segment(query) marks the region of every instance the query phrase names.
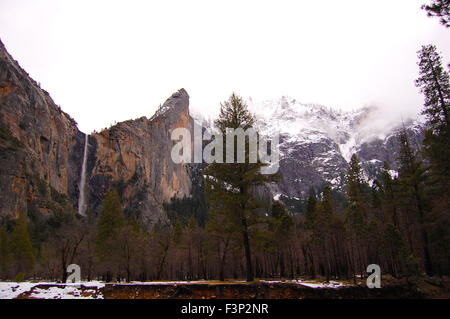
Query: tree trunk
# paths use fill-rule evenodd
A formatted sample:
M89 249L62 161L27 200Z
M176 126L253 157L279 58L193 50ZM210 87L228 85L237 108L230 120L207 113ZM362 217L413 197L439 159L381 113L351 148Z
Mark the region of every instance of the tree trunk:
M280 277L283 278L285 277L285 264L284 255L282 249L280 249L279 263L280 267Z
M415 184L414 187L417 202L417 206L419 211L419 220L421 228L422 239L423 243L424 254L425 264L425 269L428 276L432 276L433 271L432 270L432 266L430 254L429 252L428 235L425 228L424 221L424 215L421 198L419 194L419 188L417 184Z
M251 282L254 281L254 277L251 258L251 254L249 240L248 230L247 221L245 217L245 216L240 220L242 221L243 231L242 230L244 248L245 252L246 261L247 275L247 282Z

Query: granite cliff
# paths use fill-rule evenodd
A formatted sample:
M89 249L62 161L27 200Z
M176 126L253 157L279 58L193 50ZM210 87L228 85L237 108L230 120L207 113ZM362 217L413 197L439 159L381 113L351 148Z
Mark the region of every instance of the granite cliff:
M150 119L143 117L136 120L125 121L99 133L95 133L89 137L88 167L87 171L88 181L89 207L96 212L99 211L103 198L110 189L116 188L121 196L126 212L138 214L147 226L166 219L163 207L163 202L169 202L173 197L180 198L190 195L191 187L191 180L189 174L189 168L185 165L175 164L170 157L172 147L174 143L171 139L171 133L173 129L180 127L191 129L192 121L189 115L189 95L182 89L172 95Z
M0 42L0 217L17 217L20 211L26 211L30 218L44 218L58 211L77 211L81 172L86 135L77 128L77 123L57 106L46 91L24 71L5 49L4 45ZM191 128L192 120L189 115L189 96L183 88L172 95L151 118L143 117L136 120L125 121L88 137L88 152L86 178L87 213L96 215L100 212L104 195L113 188L117 189L121 195L124 212L136 214L149 227L159 221L167 220L162 204L174 197L190 196L191 182L187 166L174 164L169 156L173 143L170 138L172 130L177 127Z
M78 192L78 180L80 169L84 134L78 130L75 121L55 104L48 93L39 87L7 52L4 46L0 41L0 190L0 216L10 215L14 217L18 215L20 211L27 211L29 215L46 214L63 209L73 208L73 204Z

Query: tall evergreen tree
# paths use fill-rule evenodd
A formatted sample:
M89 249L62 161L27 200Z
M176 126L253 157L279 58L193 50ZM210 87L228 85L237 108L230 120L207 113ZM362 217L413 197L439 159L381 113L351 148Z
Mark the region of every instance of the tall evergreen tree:
M383 210L385 211L384 222L391 223L398 228L399 226L398 205L397 201L396 180L393 179L390 172L390 168L387 162L383 162L383 169L381 173L381 184L382 200L384 204Z
M350 247L353 258L351 263L353 270L353 274L359 273L362 274L365 272L365 261L364 254L367 236L367 221L366 217L367 207L367 200L365 192L366 184L363 177L362 169L356 154L352 155L347 175L346 194L348 205L345 217L345 221L348 231L350 239Z
M322 198L320 202L317 206L317 210L316 219L315 225L313 233L313 237L318 248L321 263L321 267L326 276L326 280L329 281L331 273L331 260L330 255L331 233L331 225L333 218L333 201L330 187L326 186L322 193Z
M429 178L426 185L431 203L431 209L428 213L430 248L433 253L433 269L440 274L448 272L449 259L448 240L450 234L448 226L450 222L449 203L450 186L449 182L450 172L450 127L449 123L450 109L450 86L449 73L445 71L442 65L442 59L436 51L436 47L431 45L423 47L419 54L420 77L416 82L425 97L425 102L423 112L427 119L423 149L423 154L429 166ZM447 18L448 16L448 6L450 2L447 0Z
M305 216L305 225L307 229L313 229L315 221L316 216L316 212L317 200L315 195L311 193L307 200Z
M415 211L418 213L417 218L421 234L421 238L423 249L423 253L426 273L431 276L432 272L432 265L429 247L429 241L425 223L426 214L428 210L428 202L425 190L425 184L427 176L426 172L427 170L424 166L417 153L411 146L408 137L406 129L404 127L399 136L400 146L399 160L398 160L400 165L399 170L399 183L401 187L403 200L404 200L407 206L415 207Z
M444 70L440 56L436 51L436 47L432 45L423 47L419 54L420 77L416 80L416 84L424 95L425 99L424 108L422 112L427 118L424 145L424 154L429 162L432 176L433 192L436 194L448 194L449 191L450 161L450 88L449 73Z
M347 179L346 192L348 204L347 215L347 220L349 224L358 233L363 231L365 227L365 209L366 203L365 184L362 173L362 169L358 158L356 154L352 155L347 175Z
M436 47L433 45L426 45L418 52L420 73L420 77L416 81L416 86L419 87L425 98L425 104L422 114L426 115L428 122L427 122L430 127L436 134L450 129L450 92L449 75L442 66L442 59L438 53Z
M244 164L238 162L236 142L234 145L234 159L233 163L225 163L226 146L224 149L224 159L222 163L214 162L208 165L205 170L207 177L207 189L210 194L210 200L213 210L220 210L226 213L230 221L234 222L242 237L242 242L245 253L247 273L247 281L254 281L254 273L252 265L252 256L249 235L251 226L258 217L256 210L261 207L261 203L255 199L255 187L269 180L268 177L260 173L260 168L264 165L260 162L250 164L249 157L249 142L246 138L245 147L246 151ZM246 104L242 98L233 93L227 101L221 104L219 119L215 120L215 124L222 134L222 136L226 136L227 129L235 129L242 128L244 131L253 127L255 121L254 116L250 113Z

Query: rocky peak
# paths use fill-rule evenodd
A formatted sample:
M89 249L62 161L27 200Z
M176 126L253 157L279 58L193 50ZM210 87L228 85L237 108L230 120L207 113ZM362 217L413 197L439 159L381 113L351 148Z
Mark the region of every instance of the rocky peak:
M191 119L189 115L189 95L183 88L170 96L150 119L143 117L136 120L125 121L101 132L92 135L92 151L88 163L89 206L97 215L101 209L103 199L108 191L114 188L118 189L122 199L126 213L139 215L145 224L150 226L167 218L163 208L163 203L168 202L174 197L190 196L191 184L187 166L174 163L171 158L171 150L174 143L171 139L171 133L175 128L182 127L191 130Z
M157 119L162 117L167 118L174 115L189 115L189 96L187 92L183 87L181 89L173 93L171 97L168 98L162 106L160 106L153 116L149 119L152 120Z

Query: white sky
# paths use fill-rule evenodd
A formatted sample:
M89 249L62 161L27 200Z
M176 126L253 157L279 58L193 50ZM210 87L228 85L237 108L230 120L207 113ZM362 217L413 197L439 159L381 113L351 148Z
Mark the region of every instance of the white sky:
M191 96L191 107L205 114L214 113L233 91L257 101L289 95L305 103L311 102L344 109L349 109L367 105L377 105L386 109L386 116L406 116L417 113L424 101L413 84L418 72L416 52L422 44L435 43L448 64L450 56L450 30L440 25L438 19L428 18L420 6L428 0L373 0L270 1L228 0L182 1L40 0L0 0L0 36L9 51L25 70L49 92L55 101L78 122L81 130L87 132L108 126L114 122L142 116L151 116L159 105L177 89L184 87Z

